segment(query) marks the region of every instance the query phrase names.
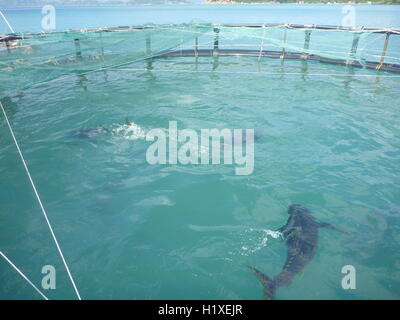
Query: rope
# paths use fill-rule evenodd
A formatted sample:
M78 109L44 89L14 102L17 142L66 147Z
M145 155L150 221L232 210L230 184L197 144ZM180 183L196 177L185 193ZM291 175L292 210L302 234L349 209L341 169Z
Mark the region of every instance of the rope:
M13 34L14 33L15 33L14 29L12 27L2 12L0 10L0 15L6 23L9 28Z
M6 113L2 103L0 100L0 105L9 129L19 154L22 162L27 174L39 204L48 226L55 243L58 251L65 267L74 289L77 296L80 301L81 298L70 271L67 263L65 259L54 232L51 224L45 210L38 192L34 183L27 165L20 148L13 131Z
M46 295L43 294L28 278L19 268L15 266L9 258L8 260L8 257L0 251L0 254L17 272L35 289L45 300L49 300Z

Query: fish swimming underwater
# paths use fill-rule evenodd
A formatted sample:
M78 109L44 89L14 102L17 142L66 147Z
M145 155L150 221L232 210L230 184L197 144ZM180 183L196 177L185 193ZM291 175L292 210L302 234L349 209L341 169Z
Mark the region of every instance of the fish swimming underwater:
M239 146L241 146L242 147L246 145L247 141L247 137L245 132L242 132L241 138L237 139L233 136L232 135L231 139L226 139L228 140L223 139L223 146L228 145L230 146L232 142L234 147ZM264 136L264 132L262 130L258 129L254 129L253 142L253 143L257 143L261 141L262 140Z
M274 298L276 290L281 286L287 286L291 283L293 278L309 263L316 253L318 240L318 234L319 228L324 227L341 232L346 233L327 223L317 222L308 209L298 204L291 204L288 209L289 218L286 224L279 230L282 234L287 246L287 256L286 261L280 273L271 279L254 267L250 267L255 276L260 280L264 287L264 298L269 300Z
M96 126L98 127L83 128L70 132L70 136L74 138L85 139L94 140L100 135L110 133L110 130L102 126Z
M69 132L68 137L76 139L89 140L92 142L96 142L98 138L104 135L109 134L115 134L116 130L114 129L109 129L103 126L95 126L97 127L92 127L82 128ZM133 123L126 117L125 120L125 126L129 127L136 128L135 124ZM120 126L118 127L122 127L124 126Z

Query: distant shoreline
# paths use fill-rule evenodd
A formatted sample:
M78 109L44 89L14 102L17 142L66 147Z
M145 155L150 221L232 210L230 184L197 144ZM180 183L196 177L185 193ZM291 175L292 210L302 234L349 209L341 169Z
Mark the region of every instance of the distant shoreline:
M346 2L334 2L336 1L328 2L316 2L310 3L302 1L296 1L283 3L272 1L259 2L233 1L227 0L223 0L213 1L207 0L201 3L203 5L209 5L220 4L229 5L227 4L234 5L262 5L260 4L267 5L297 5L301 6L306 5L349 5L347 4L356 5L399 5L400 3L389 3L381 2L383 3L369 2L371 3L365 2L354 2L350 1Z
M350 2L324 2L308 3L300 2L281 3L272 1L258 2L245 2L224 0L212 1L207 0L200 3L190 3L186 2L176 3L152 4L145 4L147 3L139 4L116 4L112 5L108 4L97 4L99 5L87 4L89 5L81 4L77 5L73 4L54 5L58 8L74 8L84 7L88 8L93 7L93 8L100 7L104 8L108 7L112 8L119 7L154 6L170 6L183 5L187 6L194 5L214 5L218 4L229 5L291 5L297 5L301 6L308 5L349 5L347 4L356 5L400 5L400 3L379 3L373 2L369 3L363 2L364 3ZM22 5L18 6L0 6L0 9L17 9L42 8L42 5Z

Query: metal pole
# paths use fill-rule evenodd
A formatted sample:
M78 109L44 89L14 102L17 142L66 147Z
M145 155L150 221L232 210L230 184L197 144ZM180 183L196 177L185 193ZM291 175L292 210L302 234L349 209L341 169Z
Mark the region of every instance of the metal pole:
M311 30L306 30L305 33L305 38L304 49L308 50L309 49L309 45L310 41Z
M305 34L304 47L304 52L301 57L303 59L308 59L309 55L309 53L305 51L307 51L309 50L310 38L311 34L311 30L305 30Z
M213 55L218 55L219 51L219 32L220 32L219 28L214 28L213 30L215 34L214 42Z
M151 52L151 39L149 34L146 34L146 55L150 56ZM151 57L146 59L147 63L147 69L149 70L153 69L152 64L152 59Z
M346 61L346 65L350 65L353 64L353 59L355 58L358 46L360 36L360 32L359 34L358 32L353 34L353 38L352 47L350 53L350 60L348 60Z
M101 49L101 54L104 59L104 48L102 34L103 31L100 31L99 33L100 37Z
M77 59L81 60L82 59L82 55L79 39L75 38L77 39L74 39L75 46L76 50L76 55Z
M265 27L263 27L263 31L262 38L260 44L260 49L258 59L258 61L260 61L262 53L263 53L264 49L264 45L265 31Z
M10 53L11 53L9 41L4 42L6 43L7 52Z
M146 38L146 53L148 56L151 52L151 40L149 35L147 33Z
M287 30L285 26L284 35L284 45L286 44L287 36ZM285 55L285 47L283 46L281 55L280 56L281 59L284 59Z
M376 67L376 70L380 70L381 66L382 67L384 61L384 57L385 58L388 46L389 39L390 35L389 31L387 34L386 32L385 43L384 41L384 46L381 56L380 60L380 64Z
M196 36L195 41L195 55L197 58L198 54L198 36Z

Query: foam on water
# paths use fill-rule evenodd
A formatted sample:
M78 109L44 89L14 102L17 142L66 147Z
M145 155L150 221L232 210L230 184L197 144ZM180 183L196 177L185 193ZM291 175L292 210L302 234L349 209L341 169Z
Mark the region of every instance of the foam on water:
M228 232L233 235L240 230L240 236L242 244L239 251L239 255L248 256L258 251L267 246L269 238L276 239L281 238L282 234L281 232L268 229L250 228L246 226L228 225L207 226L193 225L189 224L188 227L191 230L198 232L210 233L219 232ZM235 250L230 253L234 254Z
M129 124L122 124L124 125L119 124L115 124L116 127L112 129L112 133L115 135L122 137L125 139L130 140L134 140L145 139L146 137L146 132L142 127L137 124L136 125L133 121Z
M245 241L250 241L250 244L246 245L243 245L241 248L240 254L246 256L253 254L267 246L269 238L270 237L273 239L277 239L283 236L282 235L279 231L276 231L268 229L260 229L262 230L252 228L245 234L249 235L249 238L246 238ZM255 235L254 232L258 232Z

